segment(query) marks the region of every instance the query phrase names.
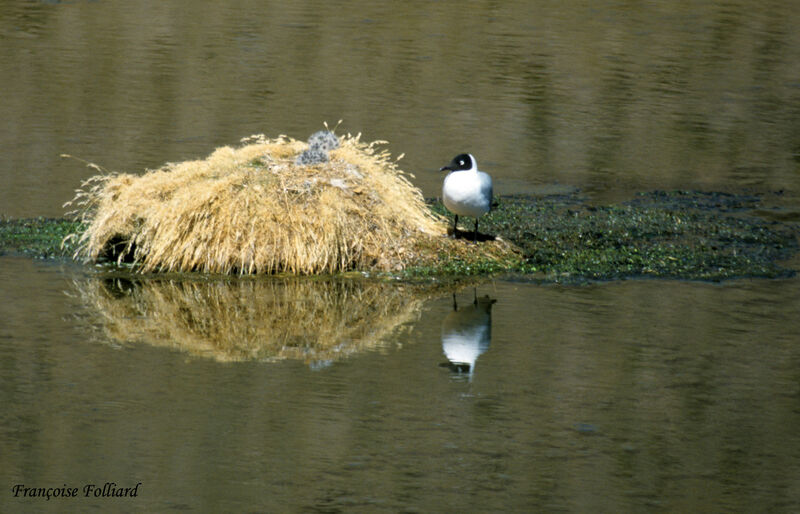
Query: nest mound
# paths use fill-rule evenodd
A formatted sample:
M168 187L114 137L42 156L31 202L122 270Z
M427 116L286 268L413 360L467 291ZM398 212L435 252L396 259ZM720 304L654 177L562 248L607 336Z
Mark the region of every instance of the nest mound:
M339 147L329 151L329 161L310 165L297 164L297 156L310 147L307 143L282 136L270 140L261 135L243 139L241 148L221 147L204 160L170 163L141 175L113 173L95 176L86 181L74 200L86 230L74 236L77 240L76 257L96 261L103 258L135 264L140 271L198 271L212 273L284 273L311 274L358 270L399 271L409 266L430 265L442 255L506 256L512 251L510 245L500 240L476 246L446 238L446 222L427 207L420 191L411 184L386 151L376 151L376 146L385 142L362 143L359 136L342 136Z

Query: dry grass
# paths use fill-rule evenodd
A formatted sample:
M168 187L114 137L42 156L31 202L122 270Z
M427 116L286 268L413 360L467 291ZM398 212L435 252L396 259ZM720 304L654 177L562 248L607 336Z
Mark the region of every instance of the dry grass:
M296 156L308 147L306 143L281 136L275 140L257 136L246 138L240 148L221 147L204 160L171 163L140 176L128 174L105 174L88 179L73 201L79 216L89 229L78 235L76 257L96 262L101 257L133 262L140 271L196 271L216 273L264 273L287 272L301 274L329 273L356 269L365 270L398 271L410 265L431 264L442 254L508 254L508 243L497 242L475 246L445 238L447 224L426 206L420 191L412 185L387 152L375 150L378 142L366 144L349 135L341 138L341 146L330 152L330 162L312 166L295 165Z
M142 343L169 348L223 362L233 361L298 359L307 362L338 360L367 349L380 347L403 326L418 319L424 300L438 293L435 289L360 280L310 280L304 277L289 277L215 281L130 280L117 278L102 280L92 278L75 282L76 294L88 308L100 318L91 322L102 330L102 339L117 344Z

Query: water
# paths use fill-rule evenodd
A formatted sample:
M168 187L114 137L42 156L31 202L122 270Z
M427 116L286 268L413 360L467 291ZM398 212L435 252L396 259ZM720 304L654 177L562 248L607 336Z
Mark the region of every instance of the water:
M174 294L174 284L143 282L98 303L92 285L119 292L100 278L77 267L38 264L22 259L4 259L2 294L8 299L14 290L33 288L38 296L3 305L2 368L4 402L1 481L8 485L61 486L113 481L127 487L143 482L137 499L16 500L3 493L4 511L98 507L103 509L240 511L437 510L509 511L536 510L796 510L800 496L795 478L800 472L800 390L796 316L800 305L799 281L743 281L721 284L636 281L581 287L537 287L503 282L482 284L476 293L497 299L488 317L460 319L463 333L483 323L491 334L471 374L448 369L442 337L454 329L452 296L440 292L420 304L412 291L405 294L413 314L378 341L371 339L387 318L368 319L360 340L341 341L342 357L231 362L224 341L216 353L207 351L202 338L233 317L267 305L293 304L301 311L311 292L292 298L293 283L264 280L202 283L198 288L222 288L227 299L223 312L203 313L216 301L211 294ZM322 286L331 304L329 312L316 314L331 324L350 315L349 303L364 289ZM200 356L192 356L191 347L163 348L177 341L180 323L168 315L173 306L187 314ZM143 334L119 330L132 316L130 304L151 306L138 320ZM457 292L460 313L472 309L473 291L469 288ZM253 284L275 289L272 296L252 294ZM249 328L270 327L274 318L251 320ZM377 294L371 302L379 312L383 299ZM259 298L254 306L236 300ZM158 325L170 335L158 338Z
M453 314L453 291L368 282L252 279L130 280L69 263L48 263L3 256L0 265L0 487L0 511L311 511L800 511L800 324L800 279L707 283L634 281L567 287L492 281L456 291L459 314ZM435 171L462 150L472 152L503 194L580 187L594 203L628 198L637 191L669 187L759 193L781 190L782 218L797 220L800 152L800 15L792 2L701 2L678 6L587 2L555 3L391 3L139 2L15 2L0 11L0 178L0 216L60 216L80 181L96 173L63 153L129 173L207 154L254 132L305 138L327 121L368 140L384 138L427 196L438 195L442 177ZM140 488L138 498L14 498L11 487L79 487L107 482ZM475 362L470 372L450 369L445 338L456 333ZM490 315L472 306L473 295L495 299Z
M17 1L5 6L0 21L0 89L6 93L0 107L0 168L5 183L0 193L0 213L11 216L58 216L80 182L92 174L81 162L58 157L66 153L118 171L137 172L173 161L205 157L216 147L255 133L286 134L300 139L343 118L341 132L363 133L365 140L387 139L394 155L405 153L404 165L427 196L438 195L441 177L437 170L459 152L469 151L495 178L497 192L534 192L555 182L584 189L602 200L628 196L635 191L656 188L726 188L797 189L800 154L800 33L800 15L793 2L699 2L678 6L585 2L549 3L534 7L530 2L476 3L465 9L459 2L411 3L354 2L345 7L325 2L97 2L79 0L72 2Z

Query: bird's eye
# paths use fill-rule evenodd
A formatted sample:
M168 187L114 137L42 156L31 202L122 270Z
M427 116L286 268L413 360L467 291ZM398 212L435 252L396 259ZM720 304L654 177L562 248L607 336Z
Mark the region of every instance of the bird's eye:
M465 163L462 159L459 164L463 166Z

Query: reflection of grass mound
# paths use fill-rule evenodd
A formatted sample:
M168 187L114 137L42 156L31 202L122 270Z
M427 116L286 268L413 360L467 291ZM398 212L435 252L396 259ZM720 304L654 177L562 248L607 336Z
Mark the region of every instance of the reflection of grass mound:
M294 160L307 144L282 137L270 141L258 135L241 148L220 147L205 160L169 164L140 176L117 174L93 177L77 198L87 230L78 236L78 255L93 261L103 257L136 263L141 271L197 271L221 273L270 273L280 271L296 273L327 273L353 269L400 270L411 264L434 262L441 253L461 253L471 258L506 258L511 252L508 244L498 241L477 246L445 239L445 222L427 208L421 194L403 175L385 152L377 153L373 144L362 144L357 137L343 137L339 148L330 151L330 161L310 166L299 165Z
M90 310L99 313L104 337L118 343L139 342L168 347L221 361L300 359L307 362L321 362L341 359L354 353L378 346L404 324L417 319L423 301L429 293L420 292L411 287L360 280L311 280L291 277L283 279L216 281L131 280L122 278L92 279L76 283L79 295Z

